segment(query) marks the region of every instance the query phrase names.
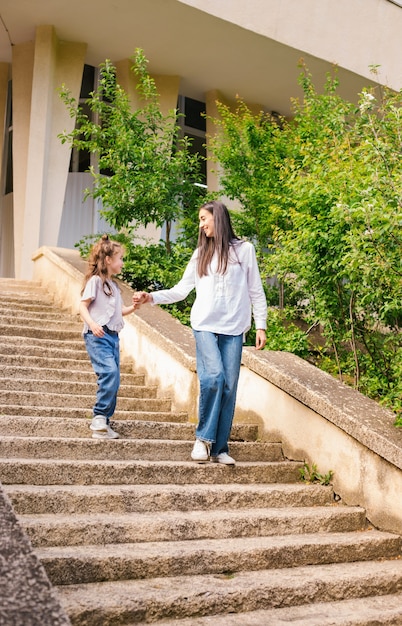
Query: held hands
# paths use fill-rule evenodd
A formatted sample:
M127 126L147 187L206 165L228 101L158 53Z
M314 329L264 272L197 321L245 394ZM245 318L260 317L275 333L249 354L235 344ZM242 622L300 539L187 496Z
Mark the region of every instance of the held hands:
M264 348L266 343L266 334L264 329L257 329L256 333L256 337L255 346L257 350L260 350Z
M133 304L135 308L137 308L143 304L150 303L152 303L153 299L152 300L152 295L148 293L141 291L143 292L136 292L133 296Z

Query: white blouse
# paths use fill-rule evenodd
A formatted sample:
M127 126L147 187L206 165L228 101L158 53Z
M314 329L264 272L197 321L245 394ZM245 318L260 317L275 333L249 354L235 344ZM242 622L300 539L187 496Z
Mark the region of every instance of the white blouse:
M253 245L249 242L238 240L231 245L227 270L224 274L217 273L217 257L213 257L208 275L200 277L197 272L197 265L198 249L194 252L180 281L170 289L152 292L153 304L169 304L185 299L192 289L196 288L196 298L191 311L191 325L194 330L205 331L228 335L239 335L248 331L251 325L251 317L253 313L256 329L266 329L267 304L257 263L255 249Z

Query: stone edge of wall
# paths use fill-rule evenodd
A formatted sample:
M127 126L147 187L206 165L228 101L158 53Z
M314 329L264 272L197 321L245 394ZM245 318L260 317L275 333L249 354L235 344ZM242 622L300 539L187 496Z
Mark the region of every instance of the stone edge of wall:
M393 425L396 418L395 414L353 389L340 382L330 375L318 369L309 363L291 353L267 351L258 353L246 348L243 353L243 361L246 366L327 420L340 428L359 442L397 467L402 470L402 430Z
M2 581L0 595L0 624L23 624L27 626L34 626L40 624L52 624L52 626L67 626L71 624L58 598L57 592L52 586L42 565L36 555L27 536L18 521L8 497L0 484L0 549L2 565Z

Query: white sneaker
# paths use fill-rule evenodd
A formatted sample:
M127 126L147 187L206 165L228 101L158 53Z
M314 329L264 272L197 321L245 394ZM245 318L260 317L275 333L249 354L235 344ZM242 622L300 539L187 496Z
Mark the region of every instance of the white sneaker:
M218 463L226 465L235 465L236 461L230 456L226 453L225 452L217 455L218 456L212 456L210 460L214 463Z
M93 430L92 437L92 438L99 439L118 439L120 436L117 432L112 429L108 423L106 426L106 430L98 430L100 429ZM92 429L92 424L91 427Z
M108 427L106 422L106 418L102 416L94 416L90 425L90 429L93 431L98 432L102 432L106 433Z
M109 439L108 432L106 431L93 431L92 436L92 438L97 439L102 439L107 440Z
M196 439L191 453L191 457L193 461L200 462L205 462L209 460L209 448L207 443L200 440Z
M115 439L119 438L120 436L117 432L112 429L108 423L107 428L107 432L108 438Z

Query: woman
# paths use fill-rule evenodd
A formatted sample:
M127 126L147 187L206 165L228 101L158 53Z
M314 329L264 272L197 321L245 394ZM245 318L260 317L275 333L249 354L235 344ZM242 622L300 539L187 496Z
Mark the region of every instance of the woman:
M198 244L179 283L170 289L157 291L150 294L141 291L134 297L138 303L167 304L185 299L192 289L196 288L196 298L191 311L191 323L196 343L197 372L200 386L198 424L196 431L196 439L191 455L192 460L201 463L210 461L232 466L236 462L229 454L228 442L234 414L244 335L251 327L251 313L253 313L256 329L256 349L263 349L266 342L266 324L267 306L253 245L240 239L234 234L228 210L222 202L213 201L202 206L199 211L199 233Z

